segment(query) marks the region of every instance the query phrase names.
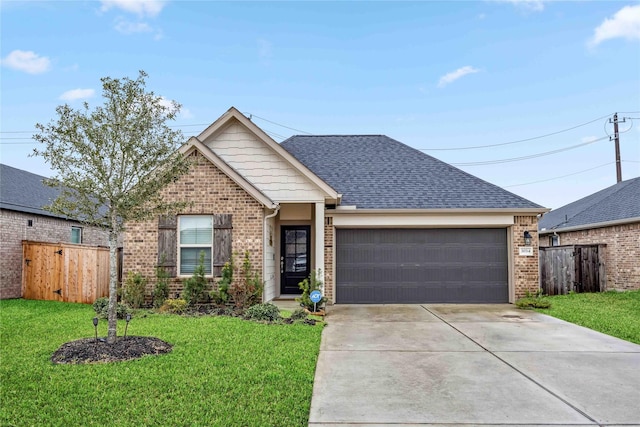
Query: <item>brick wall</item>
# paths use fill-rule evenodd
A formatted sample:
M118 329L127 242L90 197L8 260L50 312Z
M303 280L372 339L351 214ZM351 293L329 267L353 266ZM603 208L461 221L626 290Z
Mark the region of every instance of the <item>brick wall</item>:
M22 268L22 241L27 240L47 242L63 242L67 243L71 241L71 226L77 226L82 227L82 243L97 246L108 246L108 232L98 228L84 225L73 221L33 214L4 210L0 210L0 299L13 298L22 298L21 280ZM28 226L28 220L32 220L32 226Z
M324 234L324 296L328 299L328 303L332 303L334 298L334 250L333 246L335 229L332 222L333 218L331 217L325 217Z
M604 253L604 259L607 277L606 290L619 290L640 289L640 223L633 223L592 229L558 233L561 245L588 244L607 244ZM541 239L541 247L550 246L548 235L543 235Z
M513 252L514 266L514 276L515 298L516 300L525 296L527 291L534 293L539 289L539 267L538 240L537 224L538 220L536 216L515 216L512 231ZM532 238L533 256L525 256L519 255L519 247L525 246L524 241L524 232L528 230Z
M236 265L241 265L244 252L248 250L253 268L262 275L262 260L263 206L227 176L196 151L191 155L194 162L188 173L162 191L165 198L172 201L188 201L192 204L180 213L185 214L232 214L232 251L236 254ZM123 272L125 276L130 271L141 273L148 280L147 293L147 301L151 301L151 294L155 285L155 268L158 257L158 218L147 221L127 224L124 241L124 251ZM184 278L173 278L170 285L170 297L182 292ZM211 288L216 279L210 278L209 282Z

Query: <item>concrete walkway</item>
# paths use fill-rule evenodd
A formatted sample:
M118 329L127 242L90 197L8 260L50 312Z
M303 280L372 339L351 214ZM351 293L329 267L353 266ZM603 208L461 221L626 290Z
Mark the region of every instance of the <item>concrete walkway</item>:
M337 305L329 308L315 378L309 426L447 425L544 426L640 425L640 346L534 312L519 310L511 305Z

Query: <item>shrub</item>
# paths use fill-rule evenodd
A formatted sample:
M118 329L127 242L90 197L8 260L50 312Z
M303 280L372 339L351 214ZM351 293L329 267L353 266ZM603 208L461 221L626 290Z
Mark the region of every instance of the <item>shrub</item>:
M244 312L244 318L250 320L273 322L277 321L282 319L278 307L269 303L264 304L257 304L250 307Z
M258 272L253 269L249 256L249 252L245 251L243 262L239 274L240 276L238 280L230 287L229 292L233 299L235 307L241 310L259 303L262 298L263 283Z
M93 304L93 308L96 314L99 315L102 313L105 307L108 308L109 301L109 297L103 297L96 299L94 303Z
M185 299L166 299L158 311L165 313L179 314L183 314L186 309L188 304Z
M141 308L144 303L145 292L147 281L140 273L134 273L130 270L128 273L122 289L122 301L130 307L136 309Z
M169 296L169 280L170 276L166 269L162 266L158 266L155 270L156 278L156 284L152 294L153 301L153 305L155 308L159 308ZM161 262L161 264L164 264L165 256L163 255Z
M98 318L108 318L109 297L101 297L96 300L93 305L93 308ZM118 319L122 319L126 318L127 313L130 313L129 307L121 303L117 303L116 313Z
M310 293L315 290L320 290L323 283L321 279L317 277L315 270L312 270L310 276L299 283L299 288L303 291L300 297L295 300L300 303L300 305L310 311L314 311L314 304L310 298ZM323 296L319 302L315 304L315 308L319 309L327 302L327 298Z
M218 282L217 289L211 291L210 295L214 302L219 305L226 305L230 300L231 296L229 293L230 286L232 285L233 279L234 261L232 256L229 262L225 263L222 269L221 274L221 278Z
M206 294L205 290L208 283L205 276L204 261L204 251L201 251L198 265L197 265L191 278L187 279L184 283L183 297L186 301L188 305L193 305L203 300Z
M297 309L291 314L290 318L294 321L301 321L305 320L308 316L307 312L303 309Z

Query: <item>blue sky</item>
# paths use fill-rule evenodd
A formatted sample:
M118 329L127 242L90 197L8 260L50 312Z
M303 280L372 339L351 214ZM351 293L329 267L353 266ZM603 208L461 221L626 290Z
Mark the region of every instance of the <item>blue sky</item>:
M148 72L148 89L184 105L176 123L186 137L198 133L232 106L252 116L255 123L279 141L293 134L385 134L549 208L555 208L616 183L614 145L606 136L614 131L608 120L615 111L627 120L620 124L623 180L640 176L640 4L632 1L579 1L360 2L211 2L119 0L115 1L1 2L0 89L0 162L44 175L52 175L41 158L27 157L36 144L30 139L36 123L46 123L55 117L55 106L66 103L78 108L84 100L95 106L101 103L100 77L137 77L138 69ZM495 162L523 157L527 160Z

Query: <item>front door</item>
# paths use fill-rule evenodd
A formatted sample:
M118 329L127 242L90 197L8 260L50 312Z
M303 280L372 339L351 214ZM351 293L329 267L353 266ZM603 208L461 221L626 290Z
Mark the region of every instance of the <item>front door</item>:
M311 258L310 249L310 226L281 226L281 256L280 260L281 282L281 294L301 294L299 283L309 276L310 272L310 262Z

